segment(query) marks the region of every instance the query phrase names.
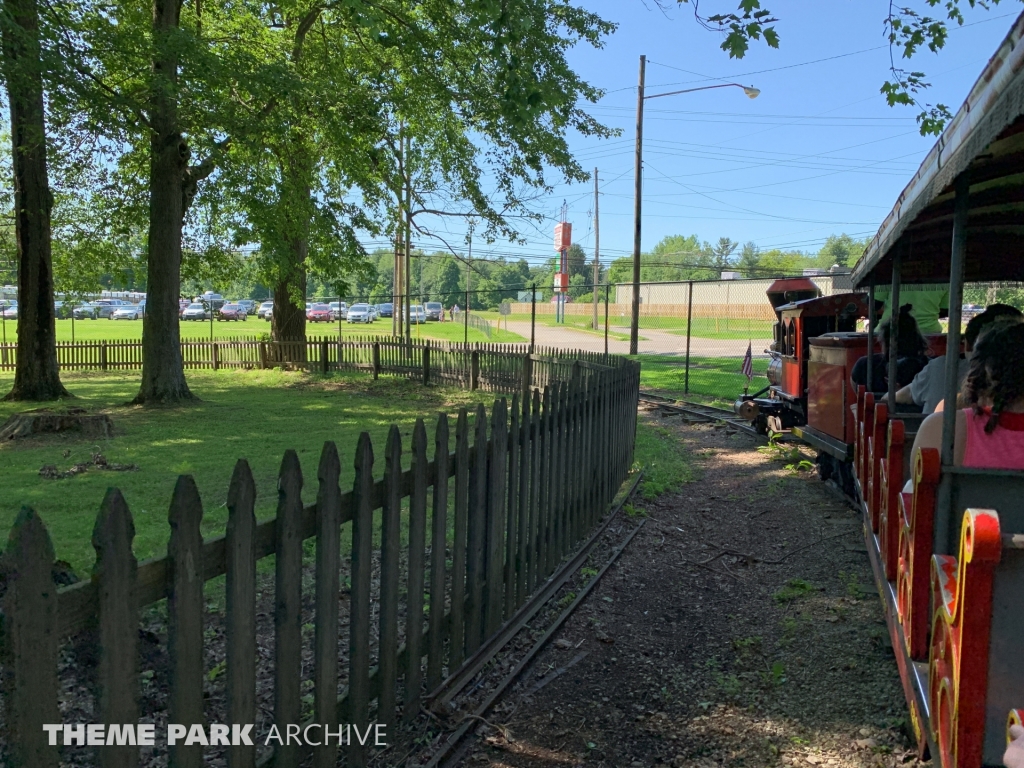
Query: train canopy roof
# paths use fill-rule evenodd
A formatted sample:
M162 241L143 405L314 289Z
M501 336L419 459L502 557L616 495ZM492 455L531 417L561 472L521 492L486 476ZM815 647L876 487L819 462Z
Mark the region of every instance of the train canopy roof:
M907 283L945 282L949 280L955 179L966 170L970 182L965 281L1024 280L1024 43L1024 16L1022 12L972 88L968 96L901 195L853 271L853 284L862 288L873 276L876 286L890 282L894 255L902 249L902 282Z

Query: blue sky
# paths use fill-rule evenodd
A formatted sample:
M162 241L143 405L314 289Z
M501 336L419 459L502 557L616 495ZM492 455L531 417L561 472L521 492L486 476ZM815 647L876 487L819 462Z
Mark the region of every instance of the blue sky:
M780 247L816 251L828 234L845 232L859 237L873 234L935 140L918 134L913 107L889 108L878 90L888 76L889 52L882 30L888 4L879 0L833 0L811 3L795 0L768 0L765 4L778 16L781 45L776 51L756 42L743 60L731 60L719 47L721 37L698 26L688 4L664 14L649 0L587 0L581 4L620 25L601 50L579 46L569 60L585 79L608 92L601 102L587 109L605 124L622 129L622 136L604 141L574 136L570 145L584 167L599 169L602 263L632 252L634 119L639 55L647 55L647 94L733 81L760 88L760 97L750 101L739 88L725 88L648 100L645 107L643 248L647 251L666 235L693 234L712 242L723 236L767 248ZM919 53L906 68L925 71L932 86L923 98L956 111L1022 7L1011 0L989 10L967 9L965 27L952 30L946 47L937 54ZM592 185L560 185L538 207L551 220L542 227L523 230L527 245L475 243L474 258L500 254L527 257L532 263L553 256L552 230L564 199L575 240L593 254ZM735 0L706 0L702 12L734 10ZM436 222L453 240L463 241L459 223ZM435 250L434 242L416 241L424 249Z

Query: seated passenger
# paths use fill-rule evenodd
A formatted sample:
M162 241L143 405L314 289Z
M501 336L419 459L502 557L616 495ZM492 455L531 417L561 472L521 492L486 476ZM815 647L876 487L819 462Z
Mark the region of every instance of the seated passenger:
M934 413L944 397L946 356L942 355L931 359L922 371L916 375L911 383L896 392L896 403L922 405L922 413L929 414ZM1009 305L996 303L990 306L983 312L975 316L968 322L964 337L966 355L962 355L959 364L959 390L967 374L969 363L968 359L980 334L987 329L989 325L999 318L1023 318L1021 311Z
M897 333L897 388L901 388L909 384L928 362L925 352L927 345L910 311L910 305L905 305L900 309ZM882 348L882 352L873 356L872 382L867 382L867 356L860 358L855 364L851 372L851 379L855 390L858 385L865 385L870 392L881 393L888 392L889 320L880 325L876 332Z
M990 469L1024 470L1024 324L1018 323L1009 325L999 322L978 340L971 358L963 395L966 408L957 412L955 418L954 465ZM924 447L941 448L943 414L934 412L923 421L914 442L912 455Z

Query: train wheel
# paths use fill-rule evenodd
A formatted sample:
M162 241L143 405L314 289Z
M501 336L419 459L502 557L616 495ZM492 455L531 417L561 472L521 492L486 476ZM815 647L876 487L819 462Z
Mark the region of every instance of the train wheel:
M819 452L816 458L816 462L818 471L819 479L824 482L832 478L835 473L835 464L832 456L824 452Z
M837 483L846 495L852 499L855 495L855 488L854 479L851 462L841 461L837 462L839 470L837 479Z

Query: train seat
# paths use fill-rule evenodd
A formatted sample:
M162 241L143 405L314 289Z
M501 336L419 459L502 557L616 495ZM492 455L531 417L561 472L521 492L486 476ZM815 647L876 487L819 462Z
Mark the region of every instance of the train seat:
M910 658L923 661L928 652L928 636L930 629L929 602L929 583L932 554L949 555L961 538L961 518L954 513L945 521L935 514L940 484L944 476L949 489L952 510L995 508L999 510L1003 528L1014 531L1024 531L1024 472L956 467L941 468L938 451L932 448L920 450L914 460L913 493L901 495L901 511L896 586L898 617L903 627ZM948 543L938 552L934 546L935 541Z
M991 509L967 508L959 522L960 531L958 555L934 555L931 564L931 590L934 609L929 659L929 689L930 731L940 753L938 762L945 768L972 768L1000 764L1006 741L1007 713L1019 700L1024 687L1024 665L1020 665L1020 649L1024 644L1024 616L1019 608L1024 583L1024 535L1013 533L1024 529L1007 527L1006 517Z
M905 423L899 419L891 419L888 423L885 455L880 462L878 470L879 481L878 508L878 548L886 579L895 582L897 570L900 523L899 499L904 483L904 478L910 474L907 462L910 446L907 441Z

